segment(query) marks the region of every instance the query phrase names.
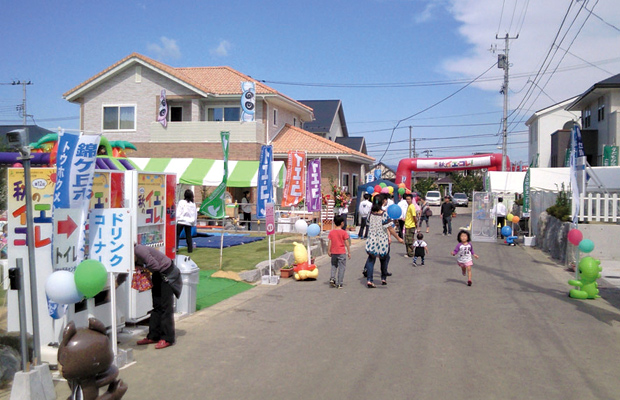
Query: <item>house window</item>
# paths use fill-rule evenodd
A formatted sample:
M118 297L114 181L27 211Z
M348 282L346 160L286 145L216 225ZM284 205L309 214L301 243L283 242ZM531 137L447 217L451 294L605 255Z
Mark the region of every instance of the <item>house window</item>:
M297 119L295 118L293 118L293 126L296 127L297 121Z
M604 97L602 97L598 99L598 121L603 121L604 119L605 110Z
M136 123L135 122L135 106L103 106L103 130L135 130Z
M351 192L354 198L355 197L356 197L358 193L359 180L359 176L357 174L353 174L352 177L352 185Z
M170 122L180 122L183 120L182 116L183 112L183 108L181 107L170 107Z
M274 109L273 112L273 125L277 126L277 109Z
M584 110L583 117L583 128L587 128L590 127L591 123L591 111L588 107L588 109Z
M220 108L208 108L208 121L240 121L241 112L240 107L224 107Z
M349 192L350 188L349 183L349 174L347 173L343 173L342 178L342 187L345 192Z

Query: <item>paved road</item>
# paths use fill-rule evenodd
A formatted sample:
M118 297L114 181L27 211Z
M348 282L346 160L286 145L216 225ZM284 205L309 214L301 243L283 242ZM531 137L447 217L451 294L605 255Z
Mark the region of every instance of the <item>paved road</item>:
M137 364L122 370L121 377L130 385L125 399L513 399L620 399L620 318L618 289L603 288L604 299L579 301L567 298L569 274L536 249L504 246L499 243L475 243L475 250L481 256L474 266L473 287L468 287L450 252L456 244L455 237L445 237L438 233L439 217L433 217L434 227L426 237L430 250L426 266L414 268L404 254L403 246L393 245L390 269L393 273L387 285L367 290L361 272L365 258L362 244L354 245L354 257L348 261L344 290L331 289L327 283L329 276L328 259L320 259L320 280L304 282L289 281L277 286L260 286L177 323L178 344L165 350L141 347L134 350ZM64 383L56 385L59 398L66 397L68 391ZM455 223L456 227L467 225L466 217L460 214Z

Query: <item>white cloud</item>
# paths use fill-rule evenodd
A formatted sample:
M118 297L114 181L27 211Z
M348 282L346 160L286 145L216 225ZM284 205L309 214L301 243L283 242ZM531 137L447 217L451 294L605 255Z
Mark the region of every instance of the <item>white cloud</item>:
M419 13L414 15L414 21L419 24L419 23L423 23L431 19L432 17L432 12L436 5L433 3L428 3L425 7L423 11Z
M177 44L176 40L172 39L163 36L160 38L161 44L153 43L148 43L147 48L150 52L154 53L154 58L159 60L172 59L178 59L182 56L178 45Z
M509 53L510 69L511 107L517 107L527 92L527 79L533 79L549 51L566 12L569 2L562 0L530 1L522 28L520 19L525 1L505 0L502 16L502 2L495 0L451 0L447 8L459 25L458 31L469 45L462 54L445 61L444 70L453 78L474 78L497 61L497 55L488 51L492 44L500 50L504 48L504 40L496 40L496 34L502 39L507 33L512 37L519 33L519 38L510 42ZM551 98L558 102L579 94L597 82L620 72L620 59L594 67L570 54L566 54L557 71L551 76L565 52L555 49L551 53L553 57L546 74L538 83ZM571 47L571 42L589 13L584 9L578 16L560 47L567 49L570 45L570 52L591 63L617 58L620 38L616 31L591 15ZM614 1L585 1L586 5L590 10L596 4L595 13L616 26L620 26L620 11ZM534 101L540 91L537 87L522 107L536 110L551 105L551 100L543 93ZM560 41L584 1L574 3L556 44ZM493 81L477 84L480 89L497 91L501 88L502 81ZM502 77L504 71L495 67L485 77ZM523 91L514 93L524 87Z
M216 48L211 48L210 53L211 55L220 57L224 57L229 55L229 50L230 50L232 46L230 42L226 40L221 40L219 44Z

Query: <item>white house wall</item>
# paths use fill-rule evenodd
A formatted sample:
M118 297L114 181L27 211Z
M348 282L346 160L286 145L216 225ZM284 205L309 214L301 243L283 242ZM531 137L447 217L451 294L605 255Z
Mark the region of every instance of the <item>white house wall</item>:
M529 157L530 162L536 158L536 154L539 154L538 166L542 168L551 167L551 134L558 130L561 130L566 122L574 120L578 118L578 114L569 112L562 109L543 114L535 120L529 128L531 130L533 129L538 139L536 143L531 143L529 149Z

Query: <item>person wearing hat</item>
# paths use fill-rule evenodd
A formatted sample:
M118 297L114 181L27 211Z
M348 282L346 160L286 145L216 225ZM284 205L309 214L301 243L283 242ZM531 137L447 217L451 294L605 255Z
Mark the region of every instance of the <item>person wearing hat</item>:
M451 225L452 215L455 210L455 205L451 201L450 196L446 195L440 209L440 213L442 218L443 228L443 235L452 235L452 227Z
M162 349L170 346L175 343L175 334L173 300L173 296L180 297L182 287L182 283L180 271L173 261L156 248L137 244L134 247L134 256L135 266L146 269L152 273L152 280L153 286L151 290L152 296L153 309L151 312L149 323L149 331L146 338L139 340L136 344L141 345L156 344L155 349Z

